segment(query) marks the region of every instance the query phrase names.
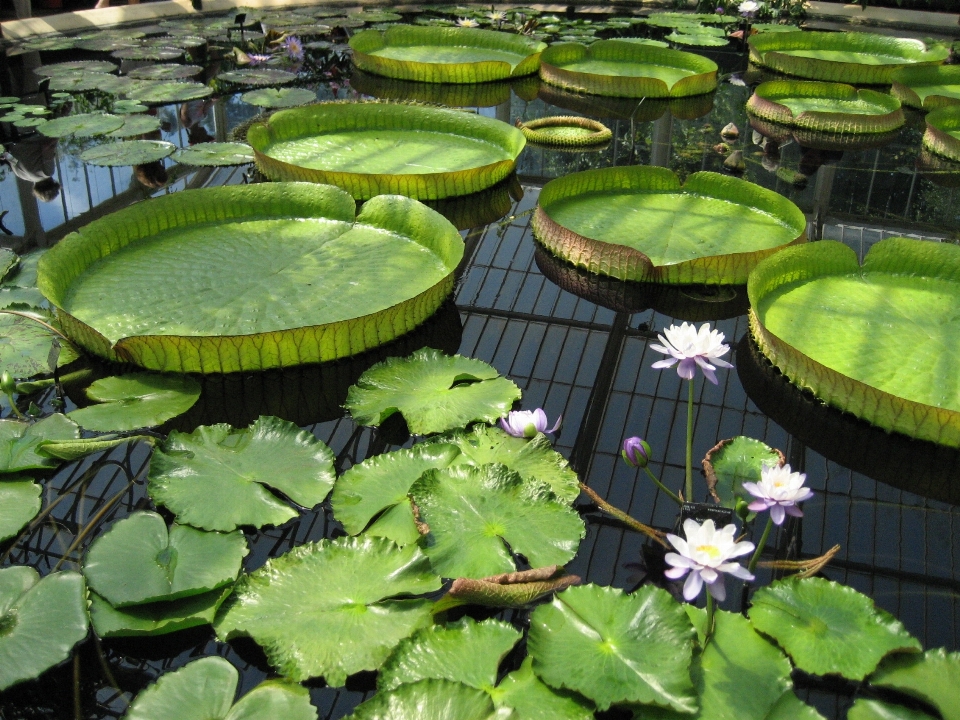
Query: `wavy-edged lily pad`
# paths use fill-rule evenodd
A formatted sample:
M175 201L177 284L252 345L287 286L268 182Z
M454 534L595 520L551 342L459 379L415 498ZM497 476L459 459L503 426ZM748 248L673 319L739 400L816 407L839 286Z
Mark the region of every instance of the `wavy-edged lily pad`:
M129 375L109 377L97 380L86 389L85 394L95 404L72 411L66 415L85 429L100 432L125 431L158 426L190 409L200 396L200 384L194 379L186 376L134 373Z
M57 340L53 333L38 323L24 316L0 313L0 372L6 372L16 379L23 379L52 371L56 363ZM4 307L20 305L25 299L34 305L36 298L30 293L16 292L12 289L0 294L0 301L4 301Z
M952 105L935 110L926 116L926 129L922 141L924 146L933 152L954 161L960 161L960 105Z
M901 127L905 121L899 100L887 94L839 83L782 80L760 83L747 103L747 112L769 121L813 131L850 134L885 133Z
M431 622L431 602L426 599L394 599L438 590L441 580L430 570L429 561L415 544L400 548L388 539L367 537L338 539L303 545L267 562L261 569L242 577L214 625L219 637L225 641L238 636L249 636L263 648L271 664L283 674L297 681L323 676L331 687L343 686L347 676L360 671L378 669L400 641Z
M130 606L118 609L94 592L90 592L90 618L98 637L138 637L163 635L185 629L212 624L219 608L232 591L232 586L176 600Z
M418 510L418 517L427 532L422 543L424 550L436 572L445 577L478 578L517 570L511 553L523 555L533 567L564 564L574 556L585 533L583 521L577 512L556 498L547 485L523 480L520 475L498 463L478 466L463 465L425 472L410 489L410 496Z
M665 36L665 40L682 45L701 47L722 47L727 45L729 41L721 30L719 34L707 32L713 28L701 27L681 28Z
M131 88L135 82L128 78L106 73L84 72L74 72L72 73L61 73L51 77L49 85L49 90L62 91L73 93L96 91L113 94L119 94Z
M758 590L753 597L749 617L757 630L773 638L791 656L797 668L816 675L838 674L853 680L861 680L873 671L887 653L906 650L921 651L920 643L908 633L902 624L888 613L875 607L871 599L849 587L821 578L794 578L779 581Z
M932 720L932 716L924 712L870 698L860 697L849 710L846 716L847 720Z
M33 424L11 419L0 420L0 474L17 473L27 470L53 468L60 464L59 460L46 456L38 451L41 443L53 440L73 440L80 437L80 429L73 421L61 414L53 414Z
M463 241L451 224L434 211L406 198L386 196L367 202L358 216L353 198L337 188L309 184L265 183L179 192L136 205L93 222L58 243L40 262L40 289L55 304L68 335L95 354L160 371L217 373L283 367L335 359L376 347L423 323L441 304L452 288L454 271L463 253Z
M266 489L273 488L302 507L311 508L321 503L333 486L335 476L333 455L329 448L312 434L302 430L292 423L275 417L261 417L247 429L234 430L227 425L202 426L190 434L173 432L152 457L148 491L155 502L168 508L176 515L178 521L208 530L230 531L243 524L258 527L280 524L296 516L297 512Z
M798 32L762 33L751 36L748 40L751 61L780 72L809 79L855 84L890 84L894 72L902 67L940 64L949 56L949 49L945 44L929 47L919 40L892 37L864 32Z
M88 630L88 618L86 608L86 592L83 577L77 572L52 573L41 579L35 569L24 566L14 566L0 569L0 627L4 628L0 636L0 690L35 677L68 657L74 645L86 637Z
M282 85L295 81L297 77L296 73L270 68L245 68L221 73L217 76L218 80L244 86Z
M392 690L403 684L426 679L444 679L462 683L471 687L489 691L496 685L498 668L505 656L521 638L521 633L509 624L492 618L479 623L468 617L446 626L432 625L422 629L400 643L380 669L377 684L380 692Z
M304 88L266 88L246 92L240 97L244 102L261 107L272 108L287 108L314 102L318 99L315 91Z
M532 612L528 644L534 670L543 681L555 688L566 688L578 692L594 701L600 710L607 709L611 704L628 702L660 705L684 713L692 713L697 709L696 692L690 676L693 645L693 629L682 607L665 591L648 584L629 596L619 589L591 585L568 589L556 595L551 603L539 606Z
M924 110L932 110L946 106L960 104L960 66L952 65L941 65L943 66L911 67L903 68L893 73L892 80L891 94L905 105Z
M84 574L91 588L115 607L174 600L204 593L231 583L237 578L243 557L247 554L246 541L241 533L204 532L188 526L174 525L168 528L162 517L154 512L138 511L115 523L89 546L84 565Z
M489 691L498 710L507 708L512 711L509 717L514 720L592 720L594 716L593 704L585 698L574 692L556 690L543 683L534 672L532 667L533 659L527 656L519 669L507 675L495 689Z
M715 89L718 66L711 60L695 54L643 44L624 42L617 40L597 41L589 46L576 43L562 43L551 45L541 56L540 76L545 82L573 91L605 96L639 98L643 97L660 98L684 97L708 93Z
M154 116L144 114L122 115L123 124L120 128L112 132L107 133L107 137L114 138L124 138L147 134L155 131L160 128L160 119Z
M131 70L127 73L128 77L138 80L162 81L183 80L195 76L202 72L203 68L197 65L185 65L165 63L163 64L142 66Z
M213 88L199 82L179 81L143 81L139 84L126 92L127 98L148 104L163 104L193 100L207 97L213 93Z
M689 176L682 187L675 173L665 168L633 166L584 171L550 181L543 188L533 220L534 235L551 253L591 272L628 280L676 284L743 284L757 262L790 244L806 241L806 219L798 207L784 197L746 181L709 172L699 172Z
M28 479L0 481L0 542L13 537L39 513L42 503L41 495L42 487Z
M50 77L62 74L69 74L81 72L88 72L111 73L118 69L118 65L107 61L82 60L39 66L32 71L36 74L45 77Z
M497 720L499 716L489 695L485 692L460 683L446 680L429 679L403 685L390 692L378 693L358 707L346 720Z
M403 25L394 25L384 31L370 30L359 32L350 38L354 64L362 70L386 77L423 82L465 84L501 80L535 73L539 69L541 52L546 48L546 44L518 35L479 29L430 27Z
M411 432L418 434L439 433L480 421L493 422L507 414L515 401L520 399L520 390L512 381L501 377L496 369L482 361L457 355L451 357L431 348L424 348L405 358L389 358L366 371L349 391L345 406L356 423L363 425L378 425L396 412L402 414Z
M742 482L760 482L763 466L783 466L786 460L782 452L765 444L759 440L743 436L733 438L721 441L708 452L702 463L709 490L714 499L725 507L734 508L738 498L743 497Z
M89 148L81 153L79 160L97 166L116 167L138 165L158 161L170 156L176 150L176 146L169 142L156 140L123 140L115 142L106 143Z
M921 654L897 654L886 659L870 679L870 683L877 687L895 690L901 693L920 699L939 710L944 720L960 720L960 704L956 703L957 690L960 685L960 653L947 653L942 647Z
M871 247L861 268L854 251L838 242L826 241L804 247L790 248L756 267L748 285L751 333L765 356L797 386L811 389L819 399L884 429L953 447L960 447L960 375L953 360L958 321L953 310L960 301L960 248L953 245L890 237Z
M176 671L166 673L136 696L124 716L124 720L280 720L317 720L317 710L310 702L309 690L299 685L278 680L266 680L234 703L239 681L239 673L231 663L217 655L192 661Z
M525 123L517 119L517 125L528 141L541 145L568 147L575 148L603 144L610 141L613 132L599 121L577 116L555 116L536 119Z
M250 146L244 143L230 142L206 142L182 148L176 151L172 158L175 162L193 166L226 166L247 164L254 162L254 154Z
M450 109L388 103L345 103L331 102L277 112L264 122L252 126L247 133L247 141L254 147L258 168L273 180L305 180L336 185L349 191L356 199L367 199L382 193L396 193L419 199L438 199L477 192L504 180L512 171L525 142L521 131L495 119Z
M44 125L40 131L45 136L55 138L62 138L70 136L77 137L90 137L107 134L120 128L125 120L120 116L104 113L84 113L86 114L70 115L51 120Z

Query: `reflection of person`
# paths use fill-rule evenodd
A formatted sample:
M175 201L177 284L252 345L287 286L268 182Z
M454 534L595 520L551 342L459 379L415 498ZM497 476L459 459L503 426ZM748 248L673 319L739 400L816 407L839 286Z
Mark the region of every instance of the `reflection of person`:
M32 192L36 198L44 202L49 202L57 198L61 185L53 179L55 154L57 139L37 135L10 146L0 155L0 161L6 164L18 178L33 184Z
M165 186L168 181L168 174L161 160L134 166L134 177L143 185L152 189L159 189Z
M209 108L213 106L214 101L211 97L203 99L185 102L180 105L178 114L182 126L187 132L189 145L213 141L214 137L200 123L206 118Z

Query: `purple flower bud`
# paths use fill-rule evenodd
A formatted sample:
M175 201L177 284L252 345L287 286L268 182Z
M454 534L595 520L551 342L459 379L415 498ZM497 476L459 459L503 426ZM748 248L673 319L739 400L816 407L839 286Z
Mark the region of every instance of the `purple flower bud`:
M647 442L638 437L630 437L623 440L622 451L622 456L625 462L632 467L646 467L649 461L651 449Z
M548 429L548 420L544 411L539 408L533 411L512 411L505 417L500 419L501 428L510 435L517 437L533 438L538 433L554 433L559 427L563 417L559 417L553 427Z
M716 14L723 15L725 11L723 7L720 7L718 6L715 11Z

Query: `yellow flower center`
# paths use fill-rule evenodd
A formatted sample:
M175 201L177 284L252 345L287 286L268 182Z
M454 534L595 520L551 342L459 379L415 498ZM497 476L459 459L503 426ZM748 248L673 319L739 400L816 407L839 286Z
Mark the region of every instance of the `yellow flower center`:
M712 559L716 559L721 555L720 550L716 546L712 545L700 545L696 547L696 551L706 553Z

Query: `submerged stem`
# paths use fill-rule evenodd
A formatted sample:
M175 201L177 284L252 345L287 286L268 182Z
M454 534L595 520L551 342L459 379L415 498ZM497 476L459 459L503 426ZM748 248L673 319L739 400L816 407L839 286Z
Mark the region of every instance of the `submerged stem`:
M661 490L664 493L678 504L682 505L683 501L679 496L668 489L652 472L649 468L645 466L644 469L648 475Z
M600 509L616 518L633 529L655 540L665 547L669 547L663 539L663 533L636 520L623 511L611 505L585 484L580 481L580 488Z
M693 501L692 455L693 433L694 382L692 378L689 382L687 417L686 452L685 485L685 499L689 502Z
M767 524L752 556L748 566L748 572L753 574L766 543L774 523L773 522L772 517L768 517Z

